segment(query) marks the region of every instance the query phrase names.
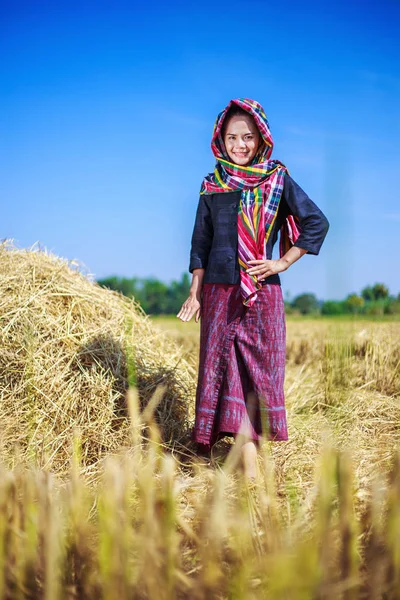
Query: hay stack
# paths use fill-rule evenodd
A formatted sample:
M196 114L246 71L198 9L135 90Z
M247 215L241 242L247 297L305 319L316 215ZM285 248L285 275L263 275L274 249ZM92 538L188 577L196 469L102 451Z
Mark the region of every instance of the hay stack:
M20 250L5 242L0 247L0 420L0 460L10 463L18 450L18 460L35 460L43 467L63 472L69 464L74 429L81 433L83 464L88 468L95 465L105 454L129 443L129 428L126 410L125 393L128 385L127 352L134 351L137 381L142 403L146 403L159 383L166 384L167 390L157 412L164 438L168 442L186 440L192 410L195 384L193 368L182 358L179 346L154 328L138 305L118 293L102 288L79 271L76 264L39 250Z

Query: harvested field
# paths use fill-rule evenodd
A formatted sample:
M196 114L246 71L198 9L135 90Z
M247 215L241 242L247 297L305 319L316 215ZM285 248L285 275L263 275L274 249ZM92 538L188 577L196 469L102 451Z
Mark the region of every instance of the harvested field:
M400 598L400 322L388 322L288 319L286 394L290 440L279 443L265 442L259 461L259 481L249 486L242 478L231 443L222 441L215 446L210 464L195 461L188 438L192 421L198 350L198 325L165 319L149 319L134 302L96 285L71 263L40 251L23 251L6 244L0 245L0 414L2 421L0 444L0 599L188 599L231 598L256 600Z
M268 443L276 465L279 490L284 493L287 488L295 488L297 500L312 488L315 464L325 442L329 441L336 448L347 449L354 458L356 469L356 496L362 499L375 471L383 472L387 470L394 449L400 447L400 321L339 320L335 319L293 319L289 317L287 323L287 363L285 387L289 429L289 441L281 443ZM199 325L192 322L176 326L171 318L153 318L157 327L167 332L182 346L186 356L197 367Z

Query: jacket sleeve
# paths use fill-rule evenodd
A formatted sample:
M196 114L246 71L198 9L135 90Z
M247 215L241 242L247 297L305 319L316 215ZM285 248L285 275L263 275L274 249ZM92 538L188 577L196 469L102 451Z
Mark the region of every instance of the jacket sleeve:
M194 269L207 267L208 260L213 238L213 229L210 209L208 203L208 202L212 195L200 195L191 242L191 247L189 271L192 273Z
M293 245L307 250L309 254L318 255L329 228L329 221L323 213L301 188L290 176L286 174L285 179L283 194L289 209L289 213L298 217L301 232L297 240Z

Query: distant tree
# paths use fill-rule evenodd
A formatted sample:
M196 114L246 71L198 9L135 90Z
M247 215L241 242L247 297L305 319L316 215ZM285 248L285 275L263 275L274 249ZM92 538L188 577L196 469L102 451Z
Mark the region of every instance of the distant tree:
M284 309L286 314L293 314L294 310L290 302L285 300L284 303Z
M315 295L311 293L306 293L295 297L292 303L292 307L297 310L302 314L308 314L315 313L319 311L319 306L318 301Z
M179 281L173 281L168 285L154 278L147 278L143 279L135 278L130 279L114 276L98 280L99 284L104 287L121 292L128 297L134 297L136 301L140 303L143 309L150 314L176 314L189 295L190 287L190 278L188 274L184 273Z
M120 291L118 283L119 285L120 278L115 276L110 276L108 277L103 279L97 280L97 282L100 286L116 291Z
M389 290L383 283L377 283L373 286L367 286L362 290L361 295L366 302L372 302L378 300L387 298L389 295Z
M400 297L398 297L399 298L393 300L384 307L384 313L387 314L392 315L396 315L400 314Z
M285 314L299 312L304 315L310 314L337 315L348 313L362 313L367 315L400 314L400 292L397 297L389 295L389 289L382 283L377 283L372 286L367 286L361 291L361 295L351 294L344 300L340 301L328 300L324 302L319 302L314 294L310 293L301 294L290 301L290 294L286 292L285 303ZM177 314L183 303L187 299L190 289L190 276L185 271L179 280L175 280L168 284L162 282L155 278L128 278L116 276L112 276L98 280L99 285L121 292L128 297L134 297L148 314Z
M361 291L361 295L363 299L367 302L372 301L375 299L373 290L371 286L367 286Z
M387 287L383 284L382 283L378 283L374 285L372 289L374 297L375 300L384 299L388 297L389 295L389 291Z
M346 311L354 314L359 313L364 305L364 298L359 296L358 295L353 293L348 296L345 301L344 304Z
M143 285L141 305L147 314L159 314L161 313L168 314L168 287L165 283L153 278L150 278L143 280Z
M383 315L385 310L385 307L382 301L378 302L377 301L373 301L373 302L366 303L365 308L363 312L367 315L376 316Z
M190 287L191 283L188 273L183 273L180 281L172 281L169 287L168 295L169 297L169 303L168 307L170 313L177 313L181 307L183 303L188 297L190 291Z
M344 313L345 311L343 304L345 304L341 301L335 301L330 300L323 302L323 303L321 307L321 314L326 315L339 315Z
M136 296L137 288L137 279L135 278L128 279L115 276L110 277L98 280L99 285L113 290L118 291L129 297Z

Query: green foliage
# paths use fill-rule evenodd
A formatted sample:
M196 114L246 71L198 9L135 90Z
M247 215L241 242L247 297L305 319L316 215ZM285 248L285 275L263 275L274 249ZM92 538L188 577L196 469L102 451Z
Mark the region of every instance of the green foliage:
M311 293L306 293L298 296L293 300L292 305L293 308L298 310L300 313L305 315L319 312L319 306L318 301L315 295Z
M390 296L388 288L383 283L377 283L372 286L367 286L362 290L360 295L353 293L343 300L328 300L320 303L313 293L304 293L297 296L291 301L287 298L285 302L285 314L318 315L366 315L371 316L394 315L400 314L400 294L396 297ZM169 284L162 282L155 278L128 278L113 276L97 281L100 285L120 292L129 297L133 297L142 307L146 313L154 315L162 314L176 315L189 294L190 286L190 277L188 273L184 273L179 281L173 281Z
M286 314L292 314L296 312L289 301L285 301L284 303L285 311Z
M343 304L345 311L353 314L357 314L360 313L365 303L364 298L353 293L348 296Z
M365 287L361 292L361 296L352 292L345 300L339 301L328 300L322 303L321 310L321 315L333 315L356 314L372 316L395 315L400 314L400 294L396 297L390 296L388 288L383 283L378 283L374 285Z
M361 293L362 298L367 302L372 302L381 299L386 299L389 295L389 290L384 284L380 283L376 283L373 287L369 286L365 287Z
M374 300L374 296L373 294L372 287L370 286L368 286L364 288L361 293L362 298L367 302Z
M389 295L389 291L387 287L383 284L379 283L376 283L373 288L374 298L377 300L387 298Z
M385 314L394 315L399 315L400 313L400 299L393 299L392 301L386 304L384 308L384 312Z
M132 278L130 279L113 276L98 281L99 285L122 293L128 297L134 298L148 314L176 314L180 309L183 302L187 299L190 288L190 279L188 274L184 273L179 281L172 281L169 285L154 278Z
M323 303L321 307L321 314L326 315L340 315L344 313L344 305L343 301L337 301L330 300L323 302Z
M137 292L138 288L138 279L136 278L129 279L115 276L111 276L104 279L98 280L99 285L121 293L128 297L136 297Z

